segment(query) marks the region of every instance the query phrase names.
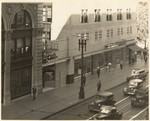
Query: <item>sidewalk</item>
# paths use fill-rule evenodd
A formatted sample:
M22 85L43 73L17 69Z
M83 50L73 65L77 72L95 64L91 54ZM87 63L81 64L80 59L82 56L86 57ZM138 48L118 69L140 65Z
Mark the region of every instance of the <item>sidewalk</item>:
M140 58L136 63L132 64L126 64L121 71L120 68L118 68L112 69L110 73L104 69L101 73L101 78L97 77L96 73L95 71L93 75L87 76L87 78L85 88L85 99L79 99L79 91L81 82L79 77L73 84L70 84L60 88L45 92L37 97L36 100L32 100L32 97L30 96L15 102L8 106L2 106L2 119L20 119L35 120L39 120L65 109L71 106L81 102L95 95L96 93L98 80L101 79L102 85L102 90L107 90L116 86L126 81L126 77L130 74L132 69L139 68L143 68L147 70L148 70L148 61L146 65L143 59L141 62Z

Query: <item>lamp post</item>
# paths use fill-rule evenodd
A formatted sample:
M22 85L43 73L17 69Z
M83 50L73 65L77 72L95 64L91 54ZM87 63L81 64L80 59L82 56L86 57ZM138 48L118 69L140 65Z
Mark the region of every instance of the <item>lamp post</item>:
M80 99L84 99L85 98L84 85L83 74L84 74L83 70L84 71L83 69L84 65L84 60L83 56L84 52L83 54L83 49L85 46L85 52L86 50L86 42L87 36L85 33L83 38L82 36L81 38L81 34L79 34L78 37L79 50L79 52L81 47L81 63L82 61L81 65L82 63L81 67L82 65L81 70L81 84L80 88L79 97Z

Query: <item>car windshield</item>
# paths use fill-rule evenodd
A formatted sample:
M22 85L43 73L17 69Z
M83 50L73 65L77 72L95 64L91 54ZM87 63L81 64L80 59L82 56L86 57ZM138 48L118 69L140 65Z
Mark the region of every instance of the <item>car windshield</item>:
M130 81L129 86L137 86L137 83L135 82L131 82Z
M97 94L96 99L102 100L105 100L107 98L105 96L98 95Z
M110 110L103 108L102 107L101 113L106 114L107 114L111 111Z

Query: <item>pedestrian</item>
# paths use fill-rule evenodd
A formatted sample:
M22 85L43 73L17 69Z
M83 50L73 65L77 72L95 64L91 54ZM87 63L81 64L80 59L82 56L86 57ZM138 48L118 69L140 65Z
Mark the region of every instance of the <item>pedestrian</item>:
M97 84L97 92L100 92L101 86L101 81L99 79L99 82Z
M109 73L111 69L111 65L113 64L109 63L108 64Z
M85 88L86 78L84 73L83 80L83 85Z
M33 93L33 100L35 100L36 91L36 87L34 85L32 89Z
M120 64L120 69L124 68L123 67L123 61L121 61Z
M100 71L101 71L99 67L97 67L97 71L98 79L100 76Z

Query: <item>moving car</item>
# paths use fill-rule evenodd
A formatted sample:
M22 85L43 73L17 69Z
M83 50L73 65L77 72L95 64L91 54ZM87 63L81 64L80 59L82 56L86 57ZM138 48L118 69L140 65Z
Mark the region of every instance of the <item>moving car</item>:
M94 111L99 112L99 111L101 107L101 105L114 105L115 104L114 95L112 92L104 91L106 92L99 92L96 96L94 102L93 102L89 105L89 109L90 111Z
M147 72L143 69L135 69L133 71L132 69L131 75L128 77L127 78L128 83L131 79L143 79L141 80L145 81L148 74L148 72Z
M122 118L122 113L119 112L116 107L112 106L103 105L100 110L98 114L99 115L94 116L93 119L100 120L116 120L114 119L118 120Z
M139 79L133 79L129 81L128 86L124 88L123 93L126 95L135 95L136 91L142 86L143 86L143 80Z
M147 86L142 86L144 87L139 88L136 93L136 95L133 99L132 97L131 104L133 106L140 106L140 107L148 105L148 94L149 90Z

